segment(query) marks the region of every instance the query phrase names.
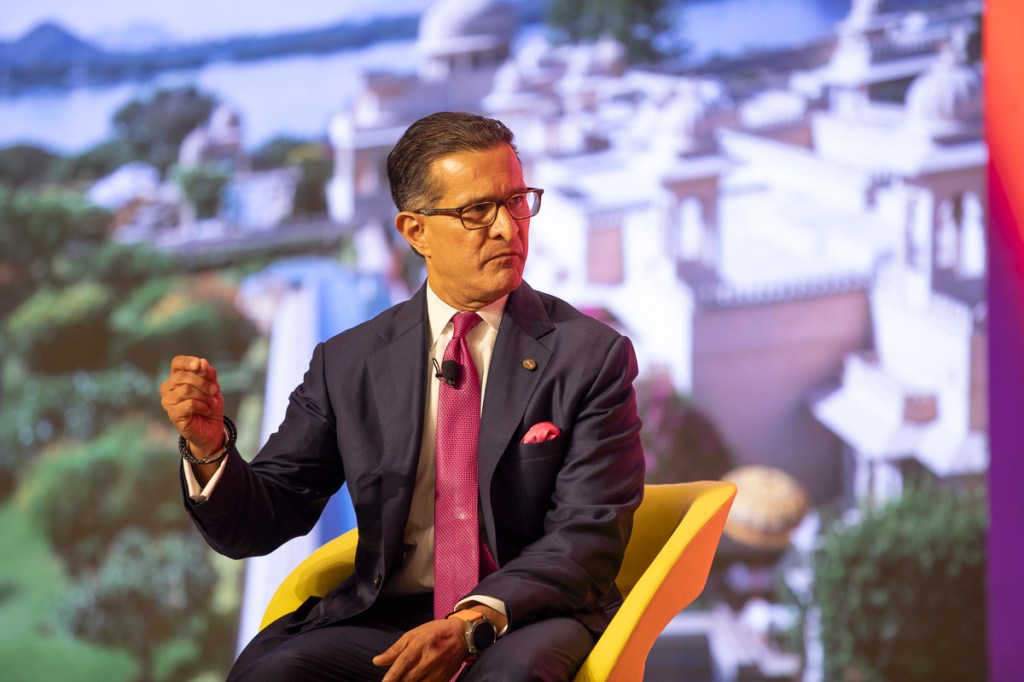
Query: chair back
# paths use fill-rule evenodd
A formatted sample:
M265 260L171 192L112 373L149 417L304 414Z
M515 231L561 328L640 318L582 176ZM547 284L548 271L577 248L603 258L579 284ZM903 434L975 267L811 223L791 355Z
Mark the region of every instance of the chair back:
M635 514L633 530L616 583L624 595L624 602L576 676L576 682L616 681L633 682L642 679L647 656L654 642L671 619L696 598L704 588L729 510L736 493L736 485L726 482L703 481L699 482L645 486L644 500Z

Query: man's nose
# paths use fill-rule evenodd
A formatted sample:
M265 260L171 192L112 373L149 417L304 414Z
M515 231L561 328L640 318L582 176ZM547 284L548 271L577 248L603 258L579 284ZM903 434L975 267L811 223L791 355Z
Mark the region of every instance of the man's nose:
M518 235L521 228L518 223L511 215L506 206L499 206L497 215L494 222L489 229L489 235L493 238L502 238L508 241L514 240Z

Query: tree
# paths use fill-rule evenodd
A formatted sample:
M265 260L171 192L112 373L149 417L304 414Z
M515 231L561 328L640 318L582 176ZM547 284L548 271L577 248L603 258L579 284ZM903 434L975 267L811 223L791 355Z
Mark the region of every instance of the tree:
M175 642L175 675L164 674L163 679L187 679L181 667L193 672L224 666L231 649L222 644L231 634L231 617L210 602L218 577L211 562L212 551L201 540L181 506L181 493L176 485L168 485L168 475L179 467L172 429L164 423L135 418L108 429L93 440L51 450L38 459L19 491L19 502L63 564L74 585L54 623L94 643L126 649L140 660L140 680L154 679L154 654Z
M155 680L154 658L158 649L177 638L186 637L191 641L206 640L211 623L209 608L217 576L201 540L192 532L150 536L136 529L128 529L117 537L97 574L78 583L73 591L60 620L73 634L102 645L126 649L137 657L140 663L139 681ZM194 646L193 658L199 653Z
M110 214L102 209L89 205L80 195L54 189L34 189L12 190L0 184L0 284L0 320L37 288L55 282L61 265L87 252L106 238L110 221Z
M164 172L178 159L181 144L186 136L207 120L216 103L213 97L188 86L171 90L160 89L149 99L132 101L117 111L114 117L114 128L116 137L128 143L136 159L149 163Z
M230 179L230 172L217 163L206 163L192 168L176 170L174 174L183 191L195 210L197 218L206 218L215 217L219 211L221 203L221 194Z
M47 287L40 289L13 311L8 320L5 329L10 349L20 355L29 369L46 374L55 374L80 370L96 370L106 365L110 338L107 320L116 303L116 292L110 287L97 281L84 281L69 287Z
M296 146L287 154L287 162L299 168L301 174L295 195L293 213L297 215L324 214L327 210L325 187L332 174L333 166L324 146L310 143Z
M636 62L657 62L677 56L683 50L674 25L673 4L670 0L551 0L548 5L546 18L556 40L573 43L590 42L606 37L614 38L624 46L631 59Z
M58 157L45 149L29 145L16 145L0 149L0 184L4 184L10 187L17 188L27 185L35 185L43 183L48 177L52 166Z
M136 419L109 428L94 439L56 450L38 461L19 494L21 502L72 576L79 576L94 571L117 537L127 528L135 528L151 534L190 530L191 523L181 509L181 494L175 485L168 485L168 475L174 472L176 460L175 440L167 428L154 429L144 420Z
M147 372L163 373L172 358L187 346L190 354L205 357L218 366L226 366L243 355L256 333L254 327L238 310L234 304L235 289L212 276L187 279L180 278L155 278L134 290L113 313L110 323L114 336L110 358L112 362L127 362Z
M279 168L288 164L288 158L293 149L305 144L302 139L286 136L276 136L262 145L251 155L251 163L253 170L265 170Z
M986 678L986 599L985 590L986 510L984 494L965 494L922 488L907 491L902 498L878 510L867 511L861 521L851 526L836 522L825 534L815 559L814 596L821 609L822 641L825 652L826 679L874 682L889 680L962 680Z
M53 182L92 182L108 175L127 163L135 160L133 147L121 139L111 139L96 145L79 154L61 158L54 162L50 175Z
M17 362L9 368L4 379L6 385L0 410L0 499L12 492L19 476L25 476L30 470L29 463L39 460L40 454L53 442L67 439L84 440L95 436L140 407L151 409L156 417L159 407L154 400L159 380L128 365L123 365L94 372L77 371L73 373L50 376L29 373L23 363Z

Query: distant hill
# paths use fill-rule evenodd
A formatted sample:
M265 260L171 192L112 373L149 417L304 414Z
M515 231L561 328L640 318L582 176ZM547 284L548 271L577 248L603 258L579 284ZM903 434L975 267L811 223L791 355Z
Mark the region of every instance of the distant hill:
M16 41L6 44L0 43L0 62L11 65L35 64L49 66L61 65L92 61L102 56L104 52L87 42L77 37L55 22L47 22L37 26Z
M55 22L44 22L16 41L0 42L0 92L10 92L37 86L60 87L110 83L128 80L146 80L163 71L198 68L214 60L241 61L262 59L304 53L323 54L364 47L381 41L416 38L420 15L410 14L357 21L348 21L326 26L271 35L243 36L184 44L170 44L151 30L134 43L117 40L118 48L107 42L107 48L79 38ZM929 10L958 0L880 0L880 10L885 11ZM514 3L523 24L543 21L543 0L519 0ZM725 0L698 0L715 4Z
M419 15L378 18L361 22L344 22L324 27L265 36L245 36L186 44L166 45L142 51L127 49L123 51L104 50L52 22L41 24L19 39L11 42L0 42L0 91L10 91L37 86L68 86L116 82L128 79L147 79L164 70L197 68L213 60L246 61L299 53L327 53L363 47L382 41L415 38L418 29Z

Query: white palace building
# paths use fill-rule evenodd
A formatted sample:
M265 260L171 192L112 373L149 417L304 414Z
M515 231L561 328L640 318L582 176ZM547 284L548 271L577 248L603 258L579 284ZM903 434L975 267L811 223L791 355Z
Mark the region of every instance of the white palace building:
M336 163L327 196L332 220L354 230L359 272L388 276L407 245L395 242L385 156L409 123L438 110L471 110L501 118L515 131L528 182L546 189L543 211L534 221L526 278L534 285L620 326L636 343L642 373L665 376L715 423L738 463L779 467L800 481L815 503L877 504L899 496L905 484L923 476L951 481L984 473L988 464L985 277L985 165L981 72L966 61L966 37L981 9L981 0L955 0L925 14L890 12L884 0L855 0L825 58L803 70L765 65L764 76L740 90L727 72L673 73L635 68L615 41L556 47L518 27L515 10L495 0L437 0L421 18L414 73L365 72L353 103L334 115L328 129ZM324 284L315 272L276 309L269 369L265 434L277 422L284 386L297 384L305 365L288 362L297 344L311 346L332 325L303 319L325 315ZM271 587L319 542L315 536L248 563L240 642L254 634ZM720 643L734 635L711 637L719 664L730 657Z
M421 17L416 74L364 73L360 95L329 124L337 164L328 195L333 219L387 234L393 213L383 168L386 155L405 127L419 116L445 108L477 111L501 118L515 131L529 182L546 189L542 214L535 220L527 278L534 286L611 317L635 340L646 372L664 372L716 423L739 463L768 464L788 471L806 486L815 500L881 501L900 494L904 479L925 474L945 478L982 473L987 467L984 274L985 178L981 73L965 61L966 37L981 2L952 2L925 15L887 13L884 0L855 0L849 16L839 24L831 58L811 71L774 71L763 87L737 95L725 75L672 74L632 68L616 42L554 47L540 37L518 37L514 10L493 0L439 0Z

